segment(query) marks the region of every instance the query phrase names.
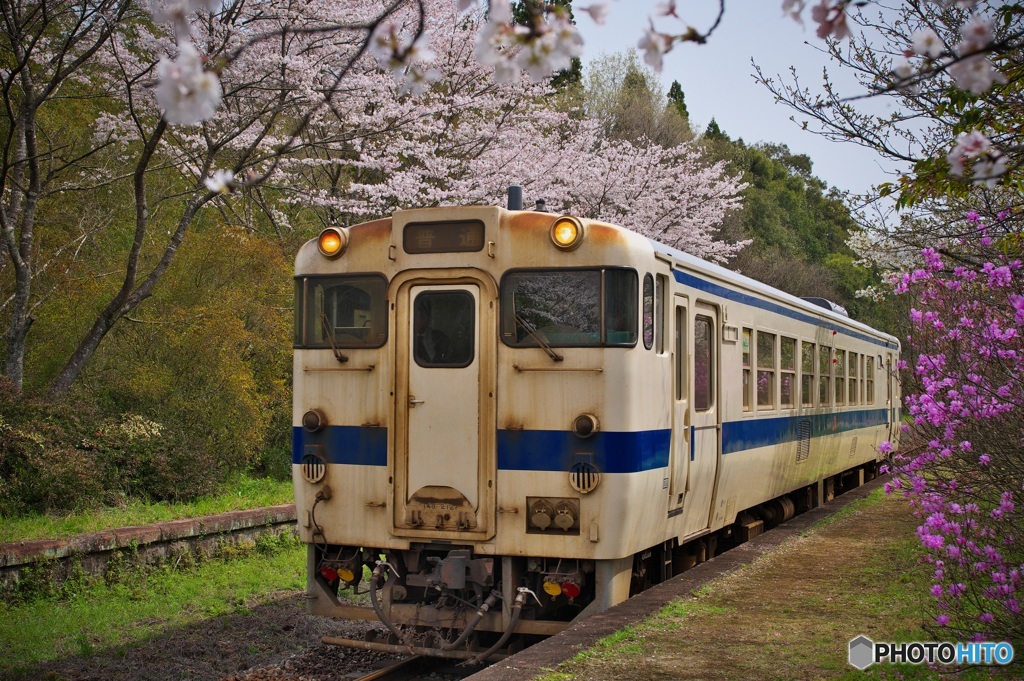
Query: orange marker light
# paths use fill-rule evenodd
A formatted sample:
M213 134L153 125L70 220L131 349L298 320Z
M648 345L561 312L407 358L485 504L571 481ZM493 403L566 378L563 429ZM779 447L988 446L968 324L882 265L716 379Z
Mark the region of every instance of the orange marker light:
M562 250L572 250L579 246L583 239L583 226L579 221L571 217L564 216L557 219L553 224L550 231L550 237L555 246Z
M339 257L345 250L348 244L348 239L347 235L342 229L334 227L330 227L322 231L318 239L318 248L321 254L329 258Z

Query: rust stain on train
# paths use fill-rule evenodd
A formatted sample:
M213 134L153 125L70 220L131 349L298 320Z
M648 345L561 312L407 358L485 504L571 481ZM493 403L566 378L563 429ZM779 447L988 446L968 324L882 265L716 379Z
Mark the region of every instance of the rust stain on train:
M352 226L350 229L350 233L353 243L365 243L369 244L380 243L390 243L392 228L392 218L384 218Z
M546 232L561 214L532 212L513 213L506 221L507 227L514 237L517 232L527 232L535 234L539 231ZM586 233L585 243L592 245L614 245L624 243L623 230L605 223L578 218L583 223Z

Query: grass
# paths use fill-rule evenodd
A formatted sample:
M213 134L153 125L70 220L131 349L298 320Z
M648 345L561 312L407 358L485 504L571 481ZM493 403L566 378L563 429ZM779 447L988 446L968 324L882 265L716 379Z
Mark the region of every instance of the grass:
M603 640L541 677L541 681L568 681L578 679L722 679L745 678L770 679L935 679L938 672L923 665L873 665L861 673L847 664L848 641L861 633L875 641L900 642L937 640L924 626L930 619L921 606L929 602L930 575L922 560L914 529L918 523L902 500L885 497L880 489L866 499L852 504L825 522L819 523L803 536L767 554L742 569L662 608L658 613ZM967 669L956 678L967 680L991 678L992 668L979 667Z
M111 648L123 650L176 627L188 626L210 617L248 613L248 604L281 590L302 590L305 585L306 546L291 538L252 547L246 555L210 560L185 571L172 569L142 570L120 576L118 583L108 584L101 581L81 588L67 600L39 599L18 605L0 604L0 678L31 678L32 668L42 662L72 655L89 657L97 651Z
M161 502L157 503L135 500L120 508L107 508L77 512L64 516L34 515L10 518L0 517L0 543L4 543L40 539L60 539L76 534L94 532L119 527L150 524L156 522L203 516L232 511L289 503L294 500L292 482L263 478L254 478L243 474L229 484L223 493L189 502Z

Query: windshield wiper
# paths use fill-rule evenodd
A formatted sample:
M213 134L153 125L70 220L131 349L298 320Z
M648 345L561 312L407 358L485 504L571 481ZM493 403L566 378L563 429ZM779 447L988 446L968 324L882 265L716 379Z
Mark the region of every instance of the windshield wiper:
M342 353L336 344L335 338L328 319L326 315L322 313L320 318L323 329L329 341L332 350L336 359L341 363L347 362L349 358Z
M516 309L515 298L514 292L512 298L512 315L515 323L525 330L530 337L534 339L537 343L549 356L553 361L558 362L563 361L564 358L553 350L544 337L538 332L522 317L518 313Z

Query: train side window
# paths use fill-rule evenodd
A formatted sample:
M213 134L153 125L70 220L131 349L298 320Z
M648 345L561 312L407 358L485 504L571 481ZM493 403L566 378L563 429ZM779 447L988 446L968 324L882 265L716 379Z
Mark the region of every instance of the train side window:
M859 392L858 367L859 361L859 353L851 352L848 353L849 369L848 375L849 387L849 404L854 405L858 404Z
M780 347L780 408L791 409L796 406L796 339L781 336Z
M801 354L801 405L807 407L814 407L815 370L815 344L803 340Z
M666 333L665 321L667 317L667 303L666 299L667 281L667 276L659 274L656 278L655 295L655 321L656 331L655 335L658 354L664 354L666 350L666 341L665 337Z
M694 332L694 408L699 411L708 411L714 406L714 361L713 350L715 342L714 335L714 326L712 318L698 314L695 318Z
M637 297L638 282L635 270L611 269L603 272L603 293L605 305L603 321L605 326L604 341L605 345L619 345L632 346L636 344L638 337L637 320L639 307Z
M831 404L831 349L826 346L819 346L819 406L827 406Z
M759 331L756 335L757 349L757 401L758 409L774 409L775 387L775 374L776 360L775 355L776 335Z
M648 273L644 275L643 286L643 340L645 349L649 350L653 347L655 332L655 312L656 308L655 301L654 280L652 275Z
M867 404L866 389L866 355L859 355L860 371L860 404Z
M751 401L751 355L752 329L748 328L744 328L742 332L742 393L743 411L748 412L752 410Z
M874 356L866 356L866 363L865 377L866 389L866 404L875 404L874 379Z
M686 307L678 304L675 309L675 346L674 350L675 358L675 401L682 401L687 398L686 365L688 360L686 342L688 337L687 330L687 320Z
M841 405L845 404L845 387L846 354L844 350L836 349L834 361L835 379L835 405Z

